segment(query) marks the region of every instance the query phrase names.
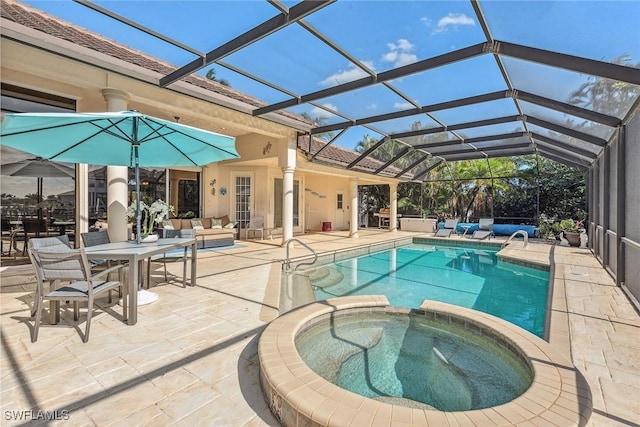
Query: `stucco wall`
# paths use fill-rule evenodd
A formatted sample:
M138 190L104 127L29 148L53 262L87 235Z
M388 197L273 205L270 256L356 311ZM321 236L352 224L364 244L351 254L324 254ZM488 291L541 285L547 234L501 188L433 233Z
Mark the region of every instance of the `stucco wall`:
M304 193L303 197L305 212L308 216L306 226L309 231L320 231L322 228L322 222L331 222L333 230L344 229L349 229L350 195L350 186L349 179L327 175L306 174ZM336 202L337 194L341 192L343 195L343 210L339 212L336 206Z

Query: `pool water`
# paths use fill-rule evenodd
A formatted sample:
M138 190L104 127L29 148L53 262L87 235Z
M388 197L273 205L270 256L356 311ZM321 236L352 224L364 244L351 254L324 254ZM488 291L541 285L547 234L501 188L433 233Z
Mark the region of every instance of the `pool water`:
M482 247L455 247L414 244L407 246L352 259L321 267L309 274L316 300L352 295L385 295L392 306L418 308L426 298L473 309L491 314L517 325L539 336L543 337L549 279L548 272L496 260L497 249Z
M528 389L533 379L531 368L512 351L499 344L489 336L475 334L457 325L428 319L424 316L377 313L335 317L328 321L318 323L296 336L296 347L301 357L312 370L325 379L343 388L367 397L405 406L450 411L474 410L500 405L512 400Z

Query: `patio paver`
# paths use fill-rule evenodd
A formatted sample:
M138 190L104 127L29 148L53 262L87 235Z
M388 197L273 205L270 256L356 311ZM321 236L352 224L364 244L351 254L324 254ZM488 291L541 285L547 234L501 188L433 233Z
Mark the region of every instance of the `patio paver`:
M139 308L138 324L130 327L122 323L119 310L113 311L103 298L100 306L114 313L95 312L90 343L83 344L69 307L64 308L62 324L58 326L42 325L38 342L31 344L29 312L35 281L30 269L14 275L12 269L2 272L0 309L2 336L2 354L0 358L0 402L4 425L20 425L19 421L5 419L6 411L44 410L70 410L70 419L60 425L169 425L278 426L265 403L258 380L257 338L267 322L275 318L278 286L274 286L285 252L275 241L240 241L237 248L199 253L197 287L183 289L178 282L157 284L154 289L160 296L159 302ZM640 372L638 358L640 347L640 318L625 296L588 250L531 243L525 251L520 242L516 242L503 252L505 256L546 263L552 258L556 261L556 282L566 295L554 295L554 310L562 311L569 325L558 324L558 336L569 334L566 349L559 340L556 349L562 352L570 351L572 360L586 378L591 389L594 409L589 426L632 425L640 420L640 401L630 397L640 395ZM378 230L361 230L359 239L348 239L346 232L318 233L299 237L321 253L346 250L351 247L390 241L390 232ZM292 256L307 256L305 248L292 248ZM419 233L396 232L392 238L410 237ZM181 266L175 265L170 271L180 276Z

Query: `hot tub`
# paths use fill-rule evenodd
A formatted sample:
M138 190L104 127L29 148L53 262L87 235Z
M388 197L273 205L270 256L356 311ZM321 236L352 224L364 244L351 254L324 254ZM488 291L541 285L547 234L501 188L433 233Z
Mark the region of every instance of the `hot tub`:
M491 425L515 424L527 421L544 424L562 419L568 425L584 425L591 415L591 395L586 383L572 364L545 341L516 326L487 314L464 308L433 301L425 301L418 310L391 307L384 296L359 296L338 298L312 303L287 313L273 321L261 335L258 348L261 386L271 410L283 426L314 425L330 426L373 425L381 422L387 425L446 425L448 419L452 422ZM439 410L433 405L404 397L372 398L339 387L312 370L303 360L296 347L296 338L323 323L328 324L343 316L358 316L364 313L394 316L421 316L429 323L440 325L447 330L459 328L476 337L475 341L482 342L483 337L510 354L525 370L531 374L529 386L502 402L497 401L490 405L456 409ZM449 376L453 388L469 387L460 383L456 366L445 367L444 374ZM434 364L453 364L453 358L432 352L423 356L435 357ZM375 333L367 333L360 344L372 344L376 342ZM337 367L345 361L339 357L333 360Z

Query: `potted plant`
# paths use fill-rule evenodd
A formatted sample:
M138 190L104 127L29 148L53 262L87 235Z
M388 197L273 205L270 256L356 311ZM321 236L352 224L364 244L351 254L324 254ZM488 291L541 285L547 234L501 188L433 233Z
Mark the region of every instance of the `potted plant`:
M568 218L562 220L558 223L553 224L552 228L560 240L562 236L568 241L570 246L574 246L576 247L580 246L580 231L583 227L583 221L575 221L572 219Z
M174 213L174 207L162 200L158 199L149 205L141 201L140 206L142 218L141 219L141 237L143 242L150 242L157 241L159 236L154 232L156 225L160 224L164 218L168 218L169 213ZM134 223L136 220L136 206L133 202L129 207L127 213L129 222Z

